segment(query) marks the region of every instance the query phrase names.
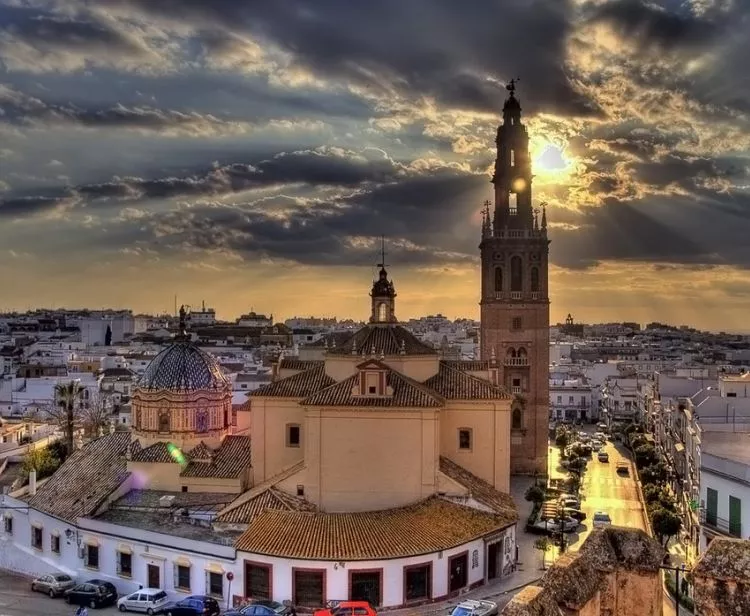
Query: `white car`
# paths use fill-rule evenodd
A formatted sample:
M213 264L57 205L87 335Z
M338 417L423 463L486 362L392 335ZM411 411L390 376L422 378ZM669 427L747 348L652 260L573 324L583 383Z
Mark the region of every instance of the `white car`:
M144 588L118 599L117 606L120 612L132 611L135 612L144 612L150 616L160 612L169 601L166 592L157 588Z
M612 524L611 518L607 512L601 511L596 511L593 517L593 528L602 528L608 526Z
M575 509L580 509L581 504L579 499L575 497L569 496L564 496L559 499L559 504L563 507Z
M597 439L595 439L591 441L591 446L594 451L599 451L603 446L603 442Z
M498 607L497 603L490 601L467 600L462 602L458 605L450 612L450 616L494 616L498 614Z

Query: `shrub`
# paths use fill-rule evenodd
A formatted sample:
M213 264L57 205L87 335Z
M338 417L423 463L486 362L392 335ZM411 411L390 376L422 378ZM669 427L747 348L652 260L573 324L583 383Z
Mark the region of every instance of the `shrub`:
M525 495L525 499L530 502L536 503L540 503L544 501L545 495L545 490L537 484L534 484L527 489Z

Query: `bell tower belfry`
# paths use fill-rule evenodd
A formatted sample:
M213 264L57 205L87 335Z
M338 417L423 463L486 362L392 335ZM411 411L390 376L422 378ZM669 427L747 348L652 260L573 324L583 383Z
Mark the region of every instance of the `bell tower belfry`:
M388 274L385 268L386 266L385 258L386 254L385 249L385 242L383 237L381 252L381 262L378 263L379 271L378 279L373 282L373 286L371 292L371 312L370 323L375 324L391 324L399 322L395 315L395 301L396 295L395 288L392 281L388 279Z
M494 211L490 211L491 203L485 202L480 249L481 257L481 357L485 360L496 358L502 382L514 398L511 410L511 472L518 474L547 474L549 406L549 333L548 258L549 249L545 203L540 212L532 207L532 179L528 132L521 120L521 105L515 94L517 80L511 80L506 87L510 93L503 106L503 123L499 126L496 139L497 155L492 182L495 194Z

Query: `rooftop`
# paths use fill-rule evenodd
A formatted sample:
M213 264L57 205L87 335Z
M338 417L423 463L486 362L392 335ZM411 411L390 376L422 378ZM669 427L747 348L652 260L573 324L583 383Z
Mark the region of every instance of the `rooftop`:
M281 379L260 387L249 394L253 397L260 396L286 397L293 398L303 398L335 383L334 379L326 374L324 365L322 363L312 368L286 378Z
M704 576L722 580L731 580L744 584L750 584L750 541L741 539L716 537L711 542L706 550L701 556L693 569L692 574L696 576Z
M438 373L424 382L423 384L433 390L445 399L472 400L484 400L509 399L510 395L502 388L494 385L488 381L474 376L463 371L459 366L463 363L475 363L473 362L445 362L441 361Z
M701 435L701 452L716 457L739 462L743 464L750 465L750 433L716 432L703 432Z

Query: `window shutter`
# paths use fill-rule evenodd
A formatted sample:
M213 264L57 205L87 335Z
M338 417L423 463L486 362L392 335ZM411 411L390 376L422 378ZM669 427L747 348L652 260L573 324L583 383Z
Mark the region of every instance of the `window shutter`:
M116 551L116 573L119 575L123 574L122 573L122 553L118 551L117 553Z
M206 595L210 595L210 589L211 591L210 584L210 571L206 570L205 573L205 593Z
M178 565L174 563L173 568L173 588L177 589L179 585L178 583L179 579L178 575L179 571Z
M87 545L83 550L84 554L84 566L88 567L89 565L89 550Z

